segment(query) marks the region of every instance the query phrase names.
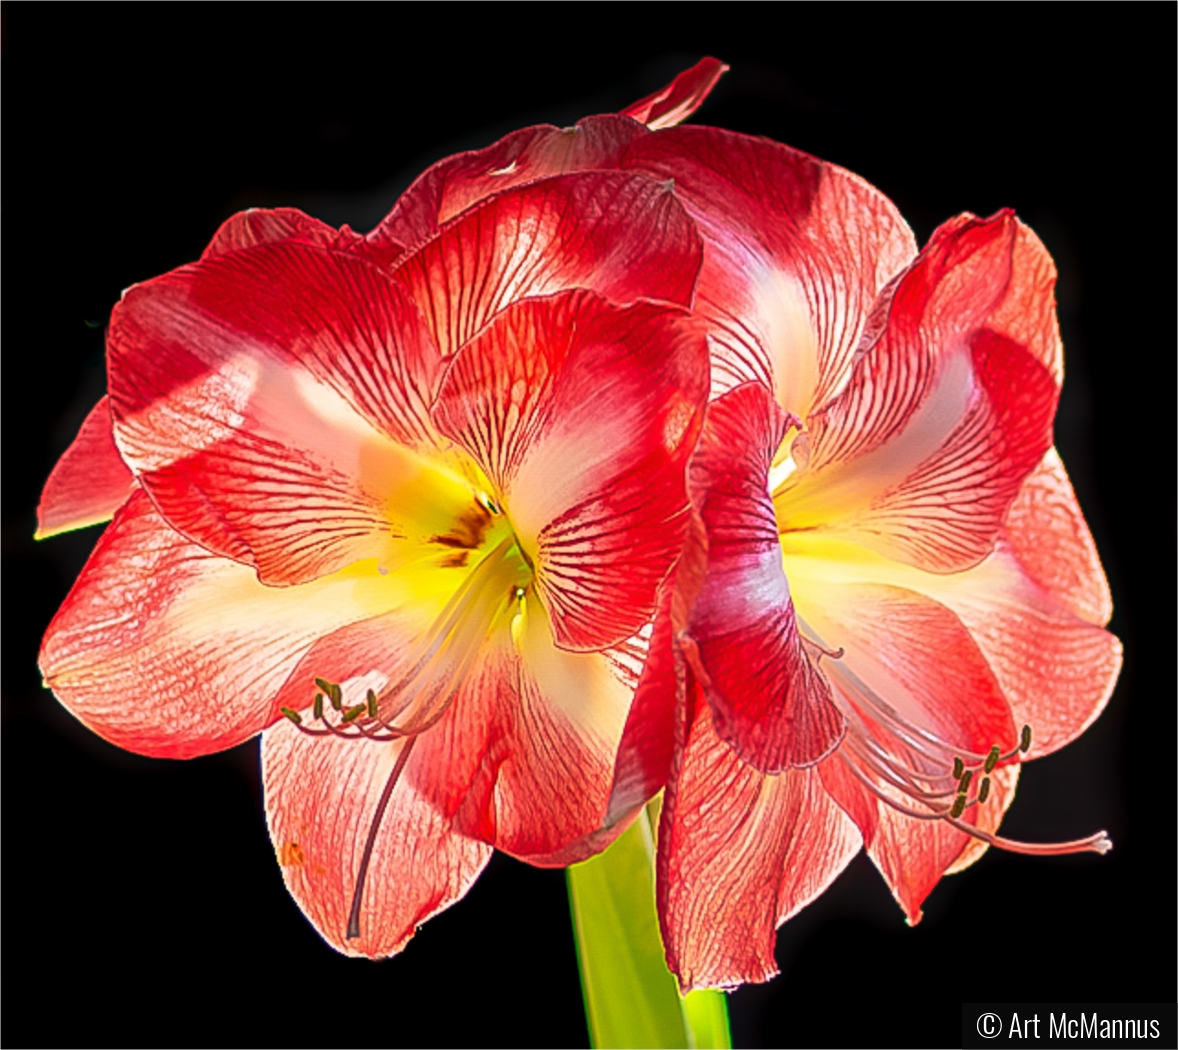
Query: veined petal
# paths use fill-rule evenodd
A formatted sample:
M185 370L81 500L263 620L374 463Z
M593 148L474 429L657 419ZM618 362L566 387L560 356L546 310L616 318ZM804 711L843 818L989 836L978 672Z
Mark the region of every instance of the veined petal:
M1050 457L1042 481L1029 481L1033 491L1018 512L1019 539L1008 533L986 560L966 572L951 574L930 573L887 558L857 544L830 539L818 533L791 533L783 537L786 571L794 588L812 594L817 604L830 585L869 584L900 588L932 599L956 615L985 658L1011 708L1015 726L1032 725L1032 756L1048 754L1079 736L1099 715L1113 690L1121 662L1121 646L1117 638L1076 613L1067 601L1077 580L1083 595L1092 582L1089 550L1082 544L1069 545L1067 532L1048 532L1061 509L1062 493ZM1015 549L1034 549L1034 536L1043 544L1049 535L1060 540L1052 552L1036 550L1033 564L1044 565L1052 580L1062 581L1058 592L1051 590L1025 566ZM1064 504L1065 512L1070 515L1074 507Z
M250 569L191 544L164 522L143 492L138 490L116 515L45 635L39 662L46 684L72 713L102 737L129 750L155 757L191 757L231 747L255 734L277 716L272 700L314 640L349 622L375 616L404 600L395 581L376 572L375 565L293 589L264 587Z
M886 325L876 342L859 356L845 391L807 419L811 432L810 463L787 479L774 495L782 531L821 528L849 536L890 556L936 572L957 572L979 562L992 549L1003 519L1025 479L1049 448L1058 388L1040 353L990 325L991 318L1003 319L1010 295L1026 297L1012 279L1023 264L1019 254L1027 245L1012 214L1002 213L990 220L969 218L945 224L893 291ZM1041 309L1053 310L1049 292L1037 285Z
M787 768L811 765L826 756L843 736L844 720L832 703L826 679L815 671L799 637L768 488L769 464L794 421L779 408L768 389L757 382L733 389L708 406L703 433L691 465L691 495L706 527L708 546L707 576L693 608L689 629L702 667L698 674L712 709L715 731L745 760L762 772L777 773Z
M623 109L620 114L630 117L654 130L672 127L687 119L703 104L722 74L730 69L727 65L710 56L702 59L694 66L678 74L672 82L658 91Z
M912 926L922 920L922 904L943 876L965 870L984 854L989 845L961 831L942 820L916 820L878 801L849 771L837 754L822 764L817 771L828 791L859 825L867 851ZM995 833L1014 798L1021 766L998 767L990 776L991 785L987 803L968 808L961 819L986 832Z
M130 290L113 314L108 346L116 442L165 517L194 542L257 568L264 582L293 583L327 574L365 557L388 559L391 541L443 531L472 498L470 484L460 479L423 481L423 457L437 452L426 408L442 364L413 305L384 273L354 257L296 242L245 248L189 266ZM447 490L438 501L446 524L438 530L416 520L417 503L404 495L422 483Z
M644 125L654 128L668 127L688 117L701 105L727 67L713 58L705 58L658 92L626 108L620 115L610 114L586 117L566 129L544 124L518 130L487 147L449 156L427 169L400 198L390 213L366 239L376 249L383 250L386 244L416 246L435 234L442 226L483 199L510 188L542 178L582 171L616 169L628 144L650 133Z
M1005 752L1017 743L1017 733L1007 702L980 650L958 618L947 607L919 593L883 584L821 582L798 575L791 577L794 601L803 624L827 650L843 649L841 658L823 658L822 666L842 700L841 708L853 707L874 724L880 720L859 694L863 684L901 716L957 747L985 755L995 743Z
M508 304L525 296L540 296L575 287L586 288L623 303L647 296L689 306L702 252L697 232L671 187L634 174L599 171L546 179L504 192L459 217L399 265L394 276L420 306L442 355L454 354Z
M600 849L625 826L611 826L608 817L614 765L631 701L646 658L646 639L639 637L601 653L572 653L556 648L543 605L530 595L520 602L509 629L492 634L442 722L420 737L420 762L408 771L416 789L467 834L532 863L559 866L581 860Z
M222 224L201 256L202 260L232 251L269 243L295 242L325 248L351 252L381 266L387 266L406 251L403 245L388 238L378 245L372 244L345 225L339 230L294 208L283 207L274 209L251 208L232 216Z
M794 597L803 625L824 647L844 650L839 658L823 658L823 667L848 722L846 743L819 767L824 784L845 812L856 822L871 855L913 923L919 920L921 903L947 869L958 860L970 837L942 819L933 819L929 792L942 792L935 804L947 809L953 797L951 772L955 755L986 755L994 745L1007 755L1018 741L1009 706L991 668L968 631L950 609L920 594L894 586L822 582L791 575ZM986 822L1000 820L1001 806L994 800L968 807L959 819L989 829ZM916 819L910 812L927 813L931 819ZM864 786L863 777L876 786L871 792Z
M105 394L88 414L74 440L55 465L44 487L37 511L38 525L35 538L44 539L60 533L108 521L134 490L134 477L122 459L113 441L109 399Z
M517 130L488 147L449 156L430 167L406 190L387 217L366 238L376 250L388 250L387 245L420 245L448 222L486 198L519 185L543 178L580 171L616 169L626 147L635 139L650 133L624 116L608 115L585 118L569 129L542 125Z
M414 789L412 774L422 757L411 753L381 813L378 804L407 742L376 744L307 736L285 720L263 734L262 769L268 825L286 886L321 936L336 949L350 955L381 957L401 952L420 924L462 898L490 858L491 848L454 830L452 819L442 814ZM347 938L349 918L370 833L375 821L378 825L363 882L358 937Z
M790 770L768 777L740 760L713 730L711 710L700 700L685 736L666 795L659 832L658 895L660 919L670 968L678 975L682 990L766 981L777 973L774 954L775 928L823 892L857 853L863 843L854 824L829 797L816 770Z
M627 643L622 651L645 650L645 658L618 749L606 825L618 824L665 786L673 759L676 703L680 700L684 684L684 666L673 643L672 607L678 566L665 582L653 624Z
M683 127L637 140L627 152L623 166L674 181L677 192L700 229L707 246L694 307L710 321L713 346L713 397L738 384L756 379L771 387L781 407L802 417L841 389L876 295L917 253L911 232L891 201L857 176L793 149L766 140L711 128Z
M1006 516L1004 534L1012 552L1029 576L1053 598L1077 616L1099 626L1106 625L1112 614L1112 598L1096 547L1058 453L1052 447L1025 482Z
M433 410L434 422L480 464L496 487L517 536L536 568L536 587L548 611L558 645L571 649L598 649L623 641L653 617L657 590L678 555L686 523L685 464L695 442L706 385L706 343L695 321L682 310L646 302L619 308L585 291L513 303L477 338L461 349L446 375Z

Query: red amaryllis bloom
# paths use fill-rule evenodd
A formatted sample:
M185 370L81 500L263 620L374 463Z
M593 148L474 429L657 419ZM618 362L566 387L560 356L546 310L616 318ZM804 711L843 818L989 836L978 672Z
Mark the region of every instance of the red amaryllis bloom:
M268 823L288 888L324 938L346 953L383 956L401 950L419 924L463 895L496 847L537 864L566 864L602 847L664 780L670 756L670 732L648 732L635 712L672 713L674 692L665 582L680 551L688 519L685 466L698 436L709 371L705 336L689 310L702 250L693 225L667 185L635 173L597 172L510 185L404 247L385 234L366 240L290 211L244 213L228 221L198 262L127 290L113 314L108 336L108 391L49 480L41 506L42 535L114 517L46 636L40 660L46 683L75 716L110 741L148 756L191 757L231 746L260 731Z
M690 681L659 836L659 901L668 959L686 988L764 980L774 974L774 929L824 890L860 849L865 847L912 924L937 880L974 862L989 845L1039 854L1108 849L1104 833L1076 842L1030 846L995 834L1014 793L1021 761L1059 749L1093 722L1111 693L1122 659L1118 640L1104 630L1112 607L1098 556L1051 438L1063 364L1053 299L1054 265L1040 241L1010 213L946 222L917 257L910 232L890 202L856 176L774 143L702 128L682 128L651 137L629 152L626 165L669 179L704 233L706 251L695 305L711 322L713 397L690 475L703 532L681 637Z
M864 845L913 923L938 878L969 865L992 843L1037 853L1107 848L1107 838L1044 846L1006 842L994 833L1014 794L1020 761L1056 750L1085 730L1108 700L1120 666L1120 643L1105 630L1112 606L1099 558L1050 436L1063 368L1053 300L1054 266L1037 237L1008 213L986 221L964 216L940 228L919 258L911 232L893 205L863 179L773 142L700 126L649 131L617 116L590 118L572 129L532 128L435 166L408 191L375 237L425 237L456 210L495 191L499 178L524 182L553 172L602 168L640 172L671 184L703 235L705 252L693 307L709 321L712 403L691 475L701 532L695 574L681 571L679 611L689 684L660 832L658 895L668 958L686 988L766 979L774 973L774 928L823 891ZM706 59L656 97L702 99L725 67Z

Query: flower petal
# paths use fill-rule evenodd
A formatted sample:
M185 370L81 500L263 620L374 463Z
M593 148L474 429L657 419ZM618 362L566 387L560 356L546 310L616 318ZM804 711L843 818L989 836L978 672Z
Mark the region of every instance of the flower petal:
M103 738L129 750L156 757L189 758L230 747L254 735L276 716L272 699L315 639L349 622L374 616L401 600L393 581L375 572L344 574L294 590L262 586L250 569L191 544L164 522L143 492L138 490L116 515L46 633L39 660L46 684L72 713Z
M388 237L379 244L372 244L346 226L339 230L294 208L284 207L273 209L251 208L235 214L223 223L201 256L202 260L261 244L291 242L351 252L381 266L387 266L405 252L404 246Z
M1035 471L1028 477L1006 516L1004 534L1021 566L1040 587L1077 616L1099 626L1107 625L1112 613L1112 598L1097 550L1059 455L1054 448L1048 451Z
M377 228L366 239L375 250L389 251L388 245L420 245L451 220L487 197L538 179L580 171L616 169L626 146L649 132L626 117L607 115L585 118L569 129L544 124L515 131L488 147L452 155L436 163L416 179Z
M706 389L706 343L693 318L674 308L644 302L619 308L585 291L513 303L477 338L460 350L443 381L432 413L438 429L455 440L480 464L499 492L515 533L536 567L536 587L550 615L557 644L569 649L597 649L621 642L653 618L657 590L679 553L688 515L683 471L698 432L701 405Z
M663 592L653 624L628 643L631 651L649 634L642 671L627 717L616 759L606 824L611 825L625 822L625 818L665 786L673 761L675 709L683 687L684 667L673 644L672 604L676 571L663 585Z
M683 127L637 140L628 151L623 166L674 181L676 192L698 224L707 246L695 306L712 324L714 397L743 382L758 380L773 388L780 406L802 417L841 388L873 303L883 286L906 266L917 250L910 230L892 203L859 177L793 149L766 140L711 128Z
M354 257L291 242L243 249L188 266L129 291L114 312L108 344L116 440L165 517L191 540L256 568L266 582L295 583L333 572L360 558L386 557L390 537L429 533L413 520L415 504L402 493L422 472L418 449L437 451L426 409L441 364L413 306L382 272ZM460 484L447 497L446 522L471 500L470 485Z
M349 916L368 836L378 810L378 804L405 742L377 744L307 736L285 721L263 734L262 769L268 825L286 886L315 928L328 943L345 954L381 958L404 949L419 925L463 897L490 858L491 848L454 830L452 823L415 790L410 772L422 761L419 755L411 754L382 815L363 885L358 937L347 939Z
M869 852L913 923L919 920L921 902L965 848L970 837L941 820L911 818L867 791L847 766L853 763L897 804L923 812L924 807L885 782L863 756L876 746L908 767L948 780L954 751L984 755L996 744L1004 754L1015 746L1018 737L1007 702L994 675L974 640L951 610L925 596L894 586L818 582L791 574L795 602L805 626L826 648L841 647L844 655L822 665L849 719L864 727L848 726L848 743L819 767L826 787L848 815L856 821ZM909 744L896 726L897 716L944 742L948 748L924 750ZM961 820L983 826L1000 818L1001 809L995 800L967 809ZM856 748L854 734L868 734L873 742Z
M417 790L468 834L531 863L560 866L587 858L625 828L608 820L614 766L626 719L647 651L643 637L602 653L572 653L555 648L545 608L531 596L525 599L510 632L500 631L491 636L444 718L420 738L420 763L407 771Z
M1052 554L1035 552L1035 557L1063 587L1062 598L1029 572L1016 552L1014 536L1007 533L987 560L962 574L935 574L893 561L857 545L823 538L819 533L785 535L786 570L797 594L798 587L818 597L833 585L867 583L901 588L923 595L954 612L984 656L1012 710L1015 726L1030 725L1033 731L1032 756L1050 753L1079 736L1099 715L1112 692L1121 663L1121 646L1116 637L1075 613L1066 602L1072 583L1079 580L1084 594L1092 582L1089 550L1082 544L1070 544L1067 533L1049 531L1062 509L1052 455L1037 481L1029 481L1033 491L1020 509L1017 549L1032 549L1034 536L1044 543L1048 537L1059 537ZM1065 505L1068 516L1074 507Z
M989 221L966 217L944 225L893 291L886 326L875 343L858 358L846 390L810 417L811 454L808 468L796 471L774 495L782 529L825 529L851 537L890 556L936 572L960 571L978 563L993 548L1003 519L1026 477L1048 450L1059 387L1037 349L1020 343L991 323L1002 324L1011 297L1026 298L1017 280L1027 243L1011 213L1001 213ZM1039 285L1034 305L1041 313L1054 311L1049 289Z
M694 605L689 630L702 666L698 673L713 711L715 730L747 762L766 774L814 764L830 753L842 737L845 721L833 705L825 678L815 671L799 637L768 487L770 464L794 420L778 407L768 389L756 382L733 389L708 406L703 433L691 465L691 494L708 532L707 577Z
M64 532L107 521L130 496L134 488L134 477L122 459L113 441L109 399L105 394L88 414L74 440L55 465L44 487L37 510L38 526L34 538L43 539Z
M694 66L678 74L671 83L658 91L621 110L621 114L648 126L652 130L673 127L689 117L702 105L723 73L728 71L729 66L710 56L702 59Z
M827 795L816 770L789 770L777 776L766 776L740 760L714 732L710 708L700 700L685 739L665 799L659 833L658 866L658 904L669 967L678 975L682 990L766 981L778 972L774 957L775 928L825 891L860 849L861 840L854 824Z
M420 306L442 355L452 355L513 300L581 286L623 303L646 296L689 306L702 252L695 229L671 187L634 174L597 171L551 178L504 192L458 218L400 264L394 275Z

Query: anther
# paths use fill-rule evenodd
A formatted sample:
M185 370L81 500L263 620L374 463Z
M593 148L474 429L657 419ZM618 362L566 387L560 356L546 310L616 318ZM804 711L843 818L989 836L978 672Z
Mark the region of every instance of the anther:
M324 697L322 693L317 692L314 697L313 706L313 711L314 719L318 720L323 717L323 707Z
M961 757L955 757L953 767L953 778L956 780L960 780L964 772L964 763Z
M349 707L345 710L342 717L343 723L350 723L366 712L368 706L366 702Z
M998 745L993 745L986 759L984 767L985 773L989 774L994 770L1000 757L1000 750Z
M1020 750L1024 753L1028 751L1031 744L1031 729L1030 725L1024 725L1022 729L1020 743Z
M961 816L966 805L966 796L963 794L958 794L955 799L950 812L950 816L955 819Z
M376 718L378 711L377 697L373 689L368 689L366 696L366 706L368 718Z
M296 725L301 725L302 719L299 713L288 707L284 706L279 708L281 713Z
M989 776L983 779L977 794L977 801L980 803L984 803L988 798L990 787L990 781Z
M967 793L972 779L973 774L973 770L966 770L961 777L957 790L959 794L963 795Z

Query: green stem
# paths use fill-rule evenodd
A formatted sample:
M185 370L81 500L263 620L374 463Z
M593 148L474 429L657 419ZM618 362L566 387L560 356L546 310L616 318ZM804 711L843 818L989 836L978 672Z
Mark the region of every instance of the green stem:
M675 979L666 966L656 912L654 882L654 841L647 811L604 853L568 869L568 883L587 1020L592 1044L596 1048L633 1047L684 1047L728 1049L731 1045L724 993L698 990L681 997Z

